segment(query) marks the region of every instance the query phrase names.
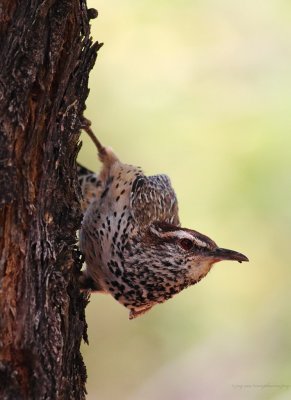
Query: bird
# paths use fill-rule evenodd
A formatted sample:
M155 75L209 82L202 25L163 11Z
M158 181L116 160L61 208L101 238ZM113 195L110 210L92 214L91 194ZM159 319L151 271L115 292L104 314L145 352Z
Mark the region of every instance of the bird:
M86 119L83 127L96 145L102 166L98 175L82 166L78 166L78 177L83 197L81 207L84 214L80 230L80 249L85 258L86 268L80 277L81 290L111 294L115 299L129 310L129 318L133 319L146 313L156 305L164 302L188 287L197 283L208 274L214 264L224 260L243 262L249 261L245 255L232 250L221 248L209 237L192 229L181 227L178 211L178 201L168 175L145 176L141 168L121 162L111 148L103 146L92 131L90 121Z

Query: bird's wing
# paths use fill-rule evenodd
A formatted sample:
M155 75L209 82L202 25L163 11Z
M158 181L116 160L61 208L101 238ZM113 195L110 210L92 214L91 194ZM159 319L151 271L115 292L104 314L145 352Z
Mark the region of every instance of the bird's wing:
M81 206L83 213L84 213L92 201L99 197L100 193L102 189L102 183L97 174L86 168L78 163L77 168L78 179L81 189L82 193L82 197Z
M180 225L178 213L178 203L175 192L171 185L169 177L165 175L156 175L147 177L142 175L137 177L133 183L130 201L133 218L137 221L140 226L145 227L155 221L161 221L173 224L178 226Z

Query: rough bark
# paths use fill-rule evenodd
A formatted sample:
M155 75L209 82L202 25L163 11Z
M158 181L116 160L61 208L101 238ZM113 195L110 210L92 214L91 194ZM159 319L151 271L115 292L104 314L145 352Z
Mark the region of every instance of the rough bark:
M83 336L86 340L86 324L84 312L87 300L80 292L77 279L81 264L76 245L76 232L80 225L81 215L79 203L80 197L75 168L81 120L88 91L88 74L94 63L100 45L90 39L89 18L94 16L94 10L87 10L86 0L4 0L0 5L0 333L0 400L33 399L85 399L86 370L80 352L80 343Z

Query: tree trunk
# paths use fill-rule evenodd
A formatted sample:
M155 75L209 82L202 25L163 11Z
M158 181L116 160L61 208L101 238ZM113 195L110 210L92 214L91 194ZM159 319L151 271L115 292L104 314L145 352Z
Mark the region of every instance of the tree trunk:
M76 243L76 230L80 227L81 215L79 202L80 194L76 178L76 158L79 148L78 142L82 116L88 91L88 74L94 64L100 44L91 42L89 20L98 14L93 10L87 10L86 0L4 0L0 5L0 334L0 400L37 399L85 399L86 370L80 352L80 344L82 337L86 339L86 324L84 312L87 300L78 288L78 276L81 266Z

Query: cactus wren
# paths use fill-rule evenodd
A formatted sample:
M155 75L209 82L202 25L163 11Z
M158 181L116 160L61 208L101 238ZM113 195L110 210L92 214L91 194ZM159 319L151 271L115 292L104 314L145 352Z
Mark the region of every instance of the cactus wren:
M86 120L85 129L97 147L100 159L103 165L99 176L80 166L78 172L83 195L82 207L84 216L80 232L80 247L85 257L87 267L80 280L82 288L111 294L119 302L130 310L130 319L142 315L155 305L166 301L182 290L198 282L207 275L214 263L224 260L248 261L247 257L235 251L219 248L214 241L199 232L181 227L178 214L178 205L176 196L169 179L166 175L145 176L140 168L122 163L110 148L103 147L90 129L90 122Z

